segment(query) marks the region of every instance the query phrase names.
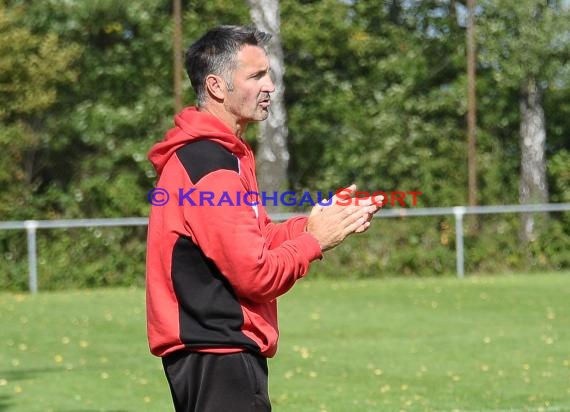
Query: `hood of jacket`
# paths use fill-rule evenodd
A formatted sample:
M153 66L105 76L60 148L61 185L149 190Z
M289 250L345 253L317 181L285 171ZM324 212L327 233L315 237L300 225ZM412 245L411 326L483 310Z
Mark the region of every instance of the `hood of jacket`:
M206 112L199 111L196 107L187 107L174 117L175 126L167 132L164 139L152 146L148 154L148 158L159 175L170 158L179 148L193 141L204 139L215 141L236 155L241 156L247 152L247 146L245 142L238 137L220 120L216 117Z

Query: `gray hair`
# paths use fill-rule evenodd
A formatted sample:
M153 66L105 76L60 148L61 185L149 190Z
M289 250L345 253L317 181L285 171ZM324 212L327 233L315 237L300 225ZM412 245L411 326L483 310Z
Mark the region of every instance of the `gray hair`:
M236 54L246 45L265 47L271 38L270 34L260 31L253 26L237 26L223 25L210 30L188 48L185 55L185 68L197 97L197 102L199 106L204 104L206 96L205 81L206 77L211 74L221 76L227 84L229 89L233 88L231 81L231 75L236 66Z

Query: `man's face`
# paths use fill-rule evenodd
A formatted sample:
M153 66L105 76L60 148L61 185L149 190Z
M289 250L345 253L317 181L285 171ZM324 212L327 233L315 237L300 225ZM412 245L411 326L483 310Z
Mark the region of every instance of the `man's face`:
M274 84L270 77L269 68L269 60L264 49L256 46L246 45L238 53L236 59L237 64L235 69L232 74L232 88L227 90L224 106L227 112L231 114L235 119L236 123L244 125L250 122L264 120L268 117L270 102L270 95L275 89Z

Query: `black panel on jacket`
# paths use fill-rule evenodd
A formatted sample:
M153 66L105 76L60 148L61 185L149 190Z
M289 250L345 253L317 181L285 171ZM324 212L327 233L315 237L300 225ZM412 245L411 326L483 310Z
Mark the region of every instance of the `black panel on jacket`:
M208 174L217 170L223 169L232 170L239 173L239 166L238 159L230 152L221 145L210 140L197 140L186 145L176 151L176 154L187 172L193 184L197 184L200 179Z
M242 347L252 351L258 352L259 348L256 343L241 332L241 328L244 322L242 310L230 284L213 262L205 256L191 238L181 236L174 245L172 260L172 278L175 292L178 298L179 306L180 339L189 349L204 347Z

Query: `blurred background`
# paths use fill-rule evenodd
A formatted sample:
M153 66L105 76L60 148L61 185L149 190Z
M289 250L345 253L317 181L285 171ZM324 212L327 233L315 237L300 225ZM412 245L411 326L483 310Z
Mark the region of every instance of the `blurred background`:
M153 143L161 140L179 107L194 104L194 95L180 67L182 50L209 28L221 24L255 24L275 34L271 52L279 88L276 101L287 116L279 128L251 127L246 138L259 153L270 146L274 158L258 155L261 189L325 192L356 182L363 191L421 191L416 207L435 207L570 202L570 13L568 1L474 0L379 1L375 0L188 1L140 0L125 2L112 0L1 0L0 9L0 220L147 217L149 209L147 196L157 178L145 155ZM354 237L314 268L314 276L337 277L433 276L455 274L455 229L453 215L380 220L365 236ZM131 227L38 230L37 243L41 289L61 289L70 287L144 285L145 226ZM465 225L466 271L477 274L570 269L570 217L568 212L530 215L514 214L467 216ZM26 290L28 267L25 230L0 230L0 290ZM350 270L337 273L339 265L350 265Z

